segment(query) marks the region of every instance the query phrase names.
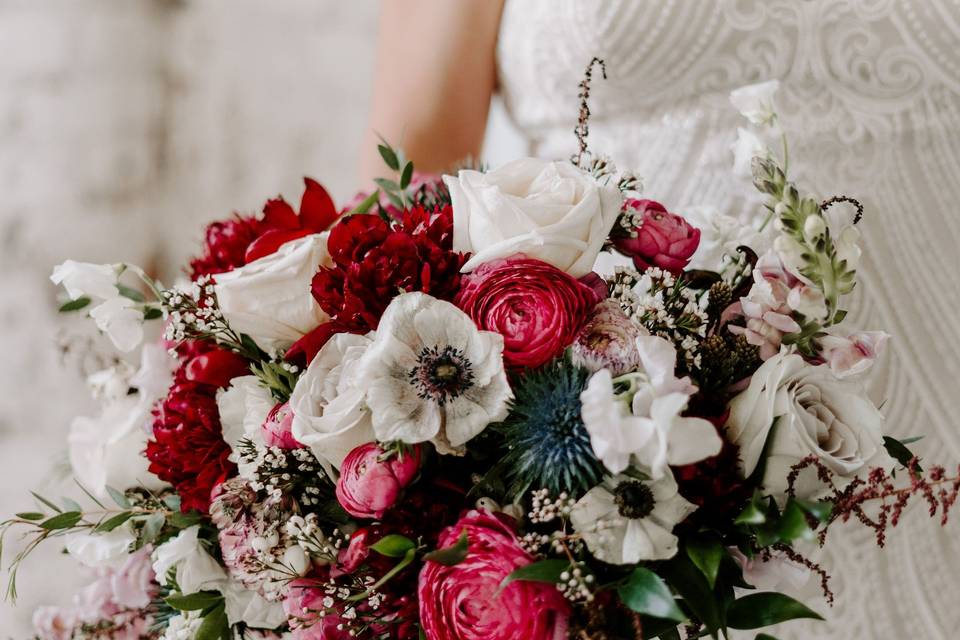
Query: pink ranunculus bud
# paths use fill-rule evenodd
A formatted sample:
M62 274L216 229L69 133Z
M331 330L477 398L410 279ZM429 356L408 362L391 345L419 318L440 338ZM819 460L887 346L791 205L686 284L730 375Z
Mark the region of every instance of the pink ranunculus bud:
M421 457L421 446L415 446L402 454L388 455L376 442L359 445L347 455L342 464L336 488L336 495L341 506L356 518L378 519L397 502L401 493L416 477L420 469Z
M632 214L639 218L639 224L625 235L613 238L614 245L620 252L632 258L637 269L641 272L653 266L666 270L676 275L686 267L700 243L700 230L692 226L682 217L668 211L661 203L651 200L632 199L625 202L625 210L632 210Z
M641 366L640 354L636 343L638 337L648 335L647 331L623 312L618 303L612 300L606 300L597 305L581 331L572 346L572 357L574 363L593 372L608 368L613 376L619 376L637 369Z
M820 356L829 366L831 370L837 378L845 378L862 373L869 369L884 351L889 335L881 331L854 333L847 337L829 334L819 339Z
M509 517L478 510L468 512L458 522L441 533L438 542L438 549L455 545L464 531L468 540L468 552L465 560L452 567L426 560L419 576L418 594L421 624L426 637L436 640L553 640L567 637L569 604L553 584L519 580L501 588L503 579L518 568L531 564L535 558L522 548Z
M304 448L304 445L297 441L292 434L292 427L294 415L290 408L288 403L277 404L273 409L272 409L261 427L261 434L266 445L283 449L293 449Z

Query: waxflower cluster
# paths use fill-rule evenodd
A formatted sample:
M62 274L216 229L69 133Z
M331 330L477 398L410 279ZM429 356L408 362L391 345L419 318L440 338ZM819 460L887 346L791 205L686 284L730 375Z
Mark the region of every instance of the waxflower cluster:
M885 536L911 495L921 495L945 520L960 482L938 467L926 476L905 445L885 435L884 416L864 392L863 379L884 349L886 333L845 326L843 303L856 282L860 213L844 217L845 197L821 205L790 181L783 163L762 141L783 131L774 102L775 83L736 91L731 100L751 121L735 151L737 168L753 167L755 186L770 199L749 230L731 230L728 215L676 210L639 194L640 180L587 150L584 103L575 162L519 159L497 168L439 176L418 174L400 152L383 143L378 150L395 175L339 210L319 183L308 179L298 212L280 197L267 202L261 215L239 215L210 224L184 283L165 288L134 266L63 262L52 276L69 294L64 310L85 309L118 348L129 350L144 338L143 322L163 320L163 340L144 346L140 369L119 364L90 378L102 411L70 426L70 457L84 501L47 501L1 525L26 528L35 543L54 537L97 576L69 607L44 607L34 617L41 640L271 638L298 640L532 640L706 637L819 614L774 584L815 572L830 599L829 577L798 544L822 539L832 521L855 518Z

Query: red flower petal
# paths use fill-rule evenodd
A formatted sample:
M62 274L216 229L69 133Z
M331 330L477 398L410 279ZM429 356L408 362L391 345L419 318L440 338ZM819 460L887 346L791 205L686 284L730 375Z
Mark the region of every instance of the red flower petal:
M299 225L316 233L326 230L337 220L339 214L329 193L317 182L310 178L304 178L306 188L301 200Z

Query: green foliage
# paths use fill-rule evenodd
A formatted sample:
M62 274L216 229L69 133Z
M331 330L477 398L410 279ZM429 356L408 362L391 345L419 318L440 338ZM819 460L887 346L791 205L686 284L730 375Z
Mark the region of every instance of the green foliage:
M823 620L821 616L801 603L783 594L772 592L762 592L748 595L738 599L731 604L727 611L727 623L730 628L743 630L756 629L781 623L786 621L803 618Z
M290 370L287 363L264 360L250 365L251 372L259 379L261 385L268 390L279 403L288 401L299 378L299 372Z
M633 611L647 616L681 622L687 618L680 609L666 584L658 575L648 569L638 566L630 575L625 582L616 589L623 604Z
M832 503L826 501L810 502L788 497L781 512L774 500L770 497L764 498L758 491L735 520L735 524L745 533L755 538L758 546L765 547L777 544L790 544L797 540L810 541L815 540L814 528L820 523L828 522L832 509Z
M902 441L896 439L890 436L883 436L883 442L884 446L889 455L899 462L904 468L910 468L912 462L913 464L911 470L914 473L922 473L923 469L915 455L906 445L917 440L915 439L906 439Z
M718 537L708 534L692 536L685 544L686 553L695 566L703 573L711 589L715 587L721 561L727 552Z
M180 611L200 611L216 606L224 601L223 595L216 591L201 591L196 593L186 594L178 594L169 596L164 599L169 606Z
M464 528L461 532L456 543L447 547L435 550L428 553L423 556L423 561L432 561L447 566L455 566L464 560L467 556L469 548L468 532Z
M500 584L500 590L515 581L529 581L556 584L560 582L560 575L572 566L568 559L559 559L551 558L532 563L518 568L505 577Z
M381 555L389 557L402 557L411 549L416 549L416 543L412 540L404 536L397 534L388 534L369 547Z
M64 302L58 309L59 312L64 313L77 311L85 308L92 302L91 298L87 296L81 296L81 297Z

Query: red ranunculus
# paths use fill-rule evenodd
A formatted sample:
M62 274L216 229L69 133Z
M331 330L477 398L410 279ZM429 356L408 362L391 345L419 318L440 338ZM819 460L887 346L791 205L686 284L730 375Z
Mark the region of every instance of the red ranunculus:
M264 206L262 220L252 216L235 215L232 219L212 223L207 227L203 255L191 261L190 269L191 278L195 280L202 275L211 275L232 270L259 258L274 253L282 244L307 235L324 231L334 223L339 215L330 196L320 184L309 178L305 178L305 189L301 202L299 216L283 198L272 199Z
M348 513L358 518L381 518L386 511L396 503L404 489L414 480L420 469L421 449L419 445L414 445L409 452L399 455L392 455L388 457L376 442L361 445L353 449L346 457L342 463L336 489L336 495L339 503Z
M626 202L625 206L641 216L641 221L634 231L628 235L613 238L615 247L622 253L632 258L637 269L643 271L652 266L658 267L674 274L680 273L686 266L695 252L700 242L700 230L692 226L681 216L671 213L660 203L652 200L631 199Z
M421 626L426 637L432 640L561 640L567 637L568 603L553 584L529 581L514 581L505 588L500 586L504 578L518 568L532 563L535 559L522 548L508 519L485 511L470 511L456 524L440 534L439 547L444 548L455 544L465 531L468 539L468 554L461 563L450 566L427 560L420 573L418 590Z
M217 388L229 384L230 367L238 364L233 358L225 356L221 350L213 348L186 358L174 377L174 382L165 398L154 411L153 438L147 443L146 456L150 461L149 470L163 480L174 486L181 499L181 509L185 512L195 509L207 513L211 499L211 492L234 473L235 465L229 461L230 448L223 438L216 396ZM232 372L241 375L246 371L236 367Z
M468 256L452 251L452 211L448 206L433 212L418 207L398 213L398 218L388 223L376 215L362 214L346 217L332 228L328 241L328 249L334 262L334 266L321 268L313 279L312 292L320 307L332 318L292 346L286 355L289 360L309 362L330 336L340 332L365 333L376 328L384 311L394 297L402 292L421 291L439 299L451 300L459 289L461 279L460 270Z
M550 264L523 256L515 256L482 264L472 273L465 277L463 286L454 302L472 318L480 329L496 332L504 337L503 359L506 365L513 368L533 368L541 366L562 353L565 348L571 345L591 311L601 298L597 291Z

